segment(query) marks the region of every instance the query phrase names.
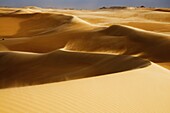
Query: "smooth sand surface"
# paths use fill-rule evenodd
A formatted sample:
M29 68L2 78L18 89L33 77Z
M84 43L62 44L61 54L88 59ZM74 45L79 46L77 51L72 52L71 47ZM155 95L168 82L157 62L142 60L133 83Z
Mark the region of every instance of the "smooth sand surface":
M169 105L170 99L170 89L169 91L170 84L170 80L169 71L153 63L151 66L141 69L115 74L111 74L92 78L88 78L79 80L75 80L66 82L57 83L35 86L30 87L20 88L5 89L0 91L0 111L4 113L17 113L28 112L35 113L39 112L54 113L52 112L58 113L62 112L67 113L67 112L72 113L104 113L102 112L111 113L169 113L170 111Z
M168 8L131 8L117 9L85 10L44 9L32 6L21 8L0 8L0 113L62 113L170 113L170 36L170 14Z

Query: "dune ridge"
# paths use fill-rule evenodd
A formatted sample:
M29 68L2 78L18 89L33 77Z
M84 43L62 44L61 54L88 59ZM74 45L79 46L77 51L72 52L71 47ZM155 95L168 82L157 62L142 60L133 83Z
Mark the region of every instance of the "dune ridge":
M72 50L93 51L101 52L105 51L107 52L112 51L113 53L130 55L135 54L142 54L141 57L146 58L146 57L153 61L168 61L170 53L167 53L170 43L170 36L166 34L157 33L135 28L122 25L115 25L108 27L101 27L93 26L89 23L82 20L75 16L59 14L35 13L31 14L11 14L15 17L25 16L31 18L26 21L22 22L21 26L21 30L20 30L14 35L10 37L3 37L9 39L5 41L1 41L3 45L12 50L20 51L37 52L49 52L58 49L63 48ZM114 43L120 40L124 42L119 45ZM150 43L152 43L156 49L154 52L152 47L150 47ZM105 45L105 40L113 42ZM51 46L45 46L47 42L51 43ZM103 46L98 47L96 43L101 43L99 44ZM88 41L83 42L88 38L90 44L89 46ZM48 19L48 22L42 22ZM88 44L88 46L84 47L82 46ZM36 25L37 21L41 22ZM22 41L18 38L20 37L22 38ZM134 50L134 45L137 47ZM23 38L21 37L30 37L28 38ZM55 38L59 36L61 38ZM39 21L40 19L41 17L41 21ZM10 16L12 15L7 15Z
M47 83L64 81L81 78L97 76L110 73L113 73L125 71L133 69L142 68L150 65L149 61L131 57L129 56L121 56L98 54L84 53L68 52L60 51L56 51L46 54L41 54L17 52L0 52L0 65L3 66L0 70L0 88L13 87L27 85L31 85Z
M170 41L170 36L168 35L152 32L139 29L131 27L120 25L114 25L110 27L97 32L91 35L93 36L89 37L85 37L69 41L65 47L66 51L68 49L72 50L83 51L111 52L117 54L124 54L129 55L142 54L138 56L145 58L149 58L150 60L158 62L169 61L170 55L169 51ZM86 40L88 38L87 42Z

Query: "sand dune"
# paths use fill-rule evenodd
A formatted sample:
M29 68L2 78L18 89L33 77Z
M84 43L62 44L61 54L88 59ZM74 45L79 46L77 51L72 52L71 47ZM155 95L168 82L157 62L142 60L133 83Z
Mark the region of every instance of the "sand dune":
M18 52L1 52L0 55L0 66L1 64L0 73L0 88L17 86L30 85L47 83L63 81L74 79L89 77L101 75L110 73L114 73L133 69L140 68L150 65L150 62L148 61L137 58L135 58L128 56L121 56L98 54L82 53L70 52L57 51L47 54L33 54Z
M170 16L168 8L135 8L111 9L89 10L74 10L52 9L45 9L32 6L21 8L0 8L0 96L0 112L5 113L31 112L32 113L42 112L53 113L59 112L70 113L82 113L84 112L93 113L169 113L170 97L170 76L170 47Z
M39 13L34 13L30 14L12 14L4 15L0 18L1 26L0 32L2 36L12 36L7 38L15 37L19 38L20 37L33 37L33 36L45 34L59 30L60 27L65 28L63 27L68 27L77 23L77 24L81 25L82 24L85 26L86 23L84 21L80 21L80 18L79 21L76 17L69 15L57 14ZM13 27L10 27L11 26Z
M87 22L93 23L99 25L110 26L114 24L121 24L136 23L136 26L129 24L129 26L133 26L135 27L144 29L152 31L161 32L166 33L163 31L159 31L165 28L163 27L167 27L169 30L169 24L170 16L168 12L158 11L154 11L157 9L147 8L131 8L133 9L115 10L110 9L100 10L95 10L91 11L85 10L78 11L80 10L57 10L55 11L59 12L76 15L77 16L84 20L89 21ZM160 27L160 29L151 29L152 27ZM168 10L168 8L166 9L161 9L164 10ZM149 26L148 28L148 24L152 24ZM153 24L155 23L156 25ZM138 24L139 22L139 26ZM141 24L142 22L142 26ZM158 25L160 26L157 26Z
M25 112L25 111L33 113L41 112L45 112L50 113L55 112L84 113L82 112L95 113L104 113L102 112L112 113L114 112L121 113L169 113L170 111L169 105L170 99L170 93L169 89L170 85L169 79L170 81L169 71L159 66L152 64L153 65L141 69L120 73L84 79L58 83L42 85L29 87L8 89L0 90L0 112L11 113Z
M170 28L170 24L168 23L153 22L127 22L129 23L124 23L124 25L130 26L142 29L150 31L166 33L168 34Z
M113 26L97 32L98 33L93 33L91 37L87 36L89 37L78 38L67 43L67 44L64 49L68 49L80 51L91 51L96 52L94 51L101 52L111 52L117 54L135 55L136 54L144 58L147 58L153 61L159 62L168 61L170 60L170 55L169 51L170 45L170 36L153 32L146 31L139 29L134 28L121 25L113 25Z
M141 57L146 58L146 57L153 61L169 61L170 55L169 53L170 37L169 35L146 31L135 28L125 26L121 25L115 25L108 27L101 27L93 26L89 23L82 20L75 16L59 14L35 13L31 14L15 14L9 15L11 19L16 18L26 18L27 21L22 22L22 24L19 23L21 28L16 34L9 37L5 37L6 39L1 41L3 45L12 50L20 51L43 52L48 52L65 47L65 49L82 51L105 52L112 52L118 54L123 54L130 55L141 54ZM6 18L6 14L4 22L2 19L2 23L6 23L10 21ZM118 44L114 44L118 41L122 42ZM50 42L50 46L46 45ZM15 31L14 28L9 28ZM43 22L47 20L49 22ZM27 38L21 38L25 36ZM87 39L88 37L88 41L84 41ZM10 34L9 32L4 33ZM7 31L11 30L6 29ZM152 45L149 44L152 43ZM154 49L153 46L151 46L154 45ZM133 47L136 46L136 48ZM156 49L156 51L153 50Z
M0 25L0 29L1 37L0 35L1 40L0 42L5 46L11 50L21 51L38 52L48 52L64 47L68 41L69 40L75 37L82 36L88 31L96 28L97 30L96 26L92 25L89 23L73 15L58 14L42 13L31 13L19 14L15 13L17 14L12 14L2 15L0 19L1 24ZM52 44L50 45L52 46L48 46L48 43ZM12 25L12 28L7 26Z

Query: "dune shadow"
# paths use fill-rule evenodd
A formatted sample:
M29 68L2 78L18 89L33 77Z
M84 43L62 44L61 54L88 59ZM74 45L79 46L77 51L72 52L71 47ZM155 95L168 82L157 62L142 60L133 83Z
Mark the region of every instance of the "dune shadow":
M95 54L87 53L69 52L59 51L55 51L47 54L33 54L14 52L1 52L0 55L0 88L18 87L23 86L36 85L48 83L58 82L84 78L91 77L120 72L126 71L139 68L143 68L149 66L150 62L149 61L134 57L121 55L117 55Z

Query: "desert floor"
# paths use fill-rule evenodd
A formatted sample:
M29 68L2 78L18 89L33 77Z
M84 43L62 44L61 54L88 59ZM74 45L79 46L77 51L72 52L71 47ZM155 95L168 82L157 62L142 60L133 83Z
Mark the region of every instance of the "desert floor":
M9 8L1 7L0 10L0 113L88 113L170 113L170 37L170 9L166 8L139 8L129 7L121 9L80 10L60 9L45 9L31 6L33 7L15 8Z

